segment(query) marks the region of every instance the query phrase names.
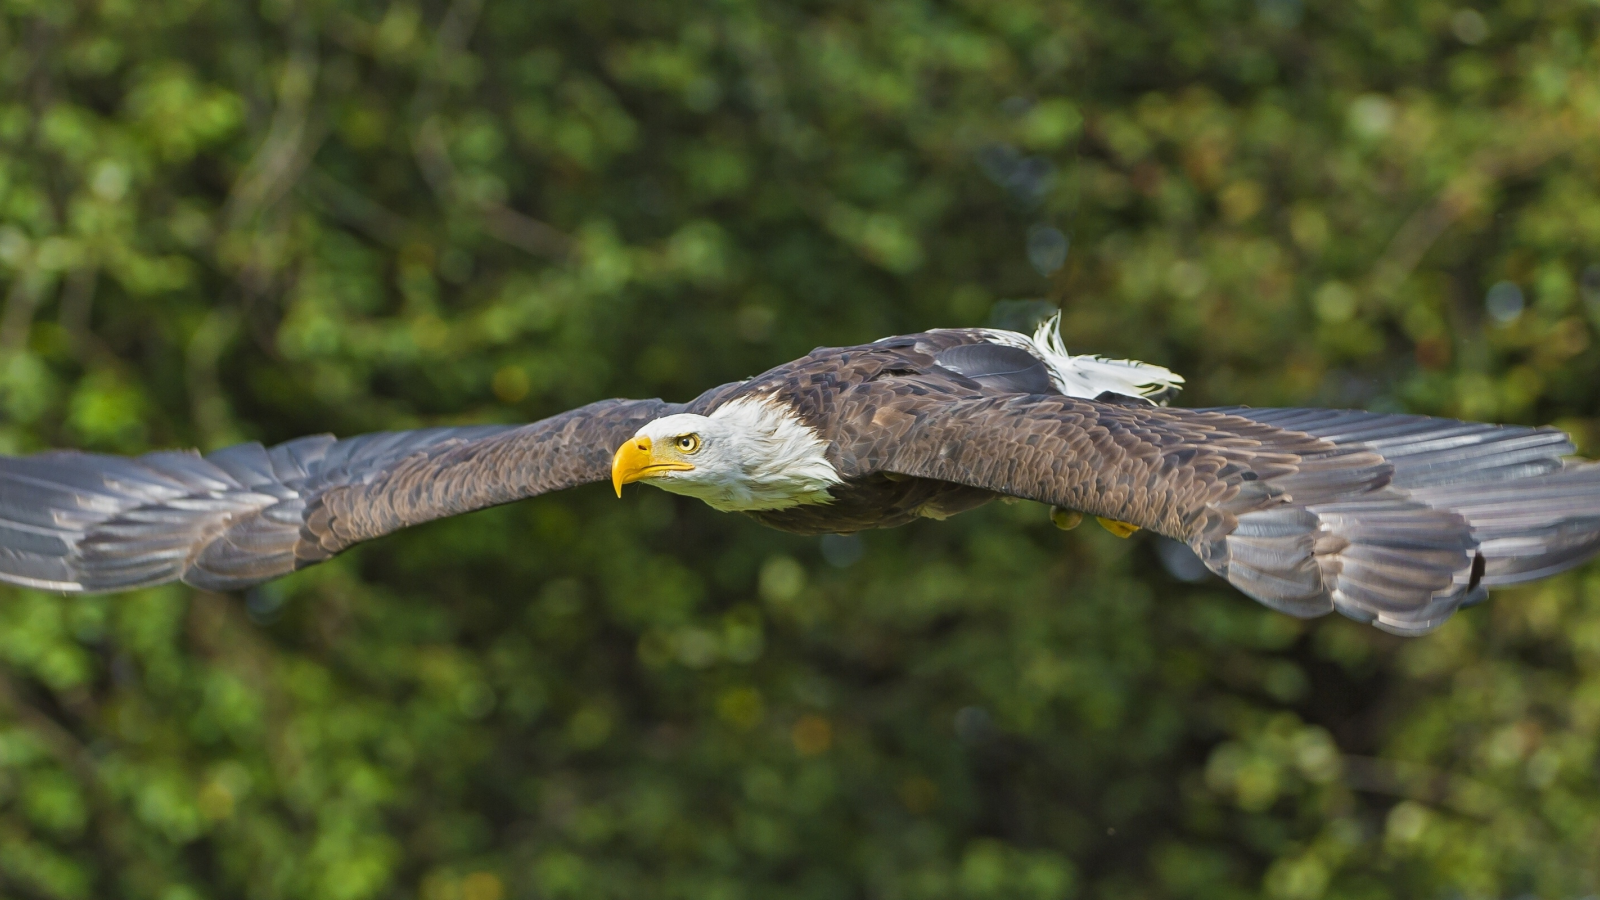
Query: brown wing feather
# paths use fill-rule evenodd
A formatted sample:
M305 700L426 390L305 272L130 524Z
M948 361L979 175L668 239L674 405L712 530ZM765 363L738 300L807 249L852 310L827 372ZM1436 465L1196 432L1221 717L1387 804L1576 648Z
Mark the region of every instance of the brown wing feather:
M1061 396L1015 395L928 404L906 396L858 412L850 436L861 474L880 471L952 481L1132 523L1181 540L1200 539L1227 525L1227 516L1267 507L1291 491L1306 501L1353 496L1384 487L1391 471L1377 454L1222 413L1090 402Z
M0 458L0 581L60 591L120 590L177 580L218 591L246 587L325 559L353 544L411 525L590 482L606 480L613 450L646 422L684 408L657 400L608 400L528 425L445 428L368 435L342 440L317 435L269 448L248 443L209 454L166 452L130 458L71 452L52 452L24 458Z
M1190 544L1211 569L1268 606L1303 617L1336 610L1398 633L1421 633L1438 626L1458 607L1481 598L1485 565L1469 514L1393 485L1397 467L1365 441L1325 438L1228 413L1101 404L1062 397L1018 396L928 404L905 397L882 396L879 408L857 412L852 430L861 472L881 471L949 481L1049 503L1140 525ZM1575 541L1551 549L1565 554L1563 564L1574 554ZM1429 419L1444 433L1461 424ZM1408 464L1400 474L1417 478Z

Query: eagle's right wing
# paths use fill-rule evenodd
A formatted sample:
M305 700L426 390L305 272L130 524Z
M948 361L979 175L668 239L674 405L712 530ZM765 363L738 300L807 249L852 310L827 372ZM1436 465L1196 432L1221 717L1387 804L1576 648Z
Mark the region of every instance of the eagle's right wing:
M875 391L844 427L857 475L885 472L959 483L1128 522L1188 543L1211 569L1266 605L1301 617L1338 611L1396 633L1422 633L1440 625L1457 607L1482 598L1484 587L1533 580L1577 564L1600 551L1600 465L1564 459L1574 448L1560 431L1354 411L1316 410L1192 410L1088 402L1060 396L1021 395L938 402Z
M657 400L607 400L528 425L452 427L363 435L341 440L325 435L301 438L269 448L247 443L207 454L167 450L133 458L66 451L0 459L0 581L42 589L77 592L133 589L178 579L212 591L244 588L321 561L352 545L410 525L608 478L613 451L647 422L683 408Z

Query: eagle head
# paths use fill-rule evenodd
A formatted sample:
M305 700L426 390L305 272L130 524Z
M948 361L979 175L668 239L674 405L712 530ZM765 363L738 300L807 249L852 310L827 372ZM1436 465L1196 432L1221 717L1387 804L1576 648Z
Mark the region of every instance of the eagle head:
M708 415L682 413L650 421L617 449L613 459L612 482L620 498L623 485L637 481L699 499L722 511L780 509L805 503L829 502L828 488L843 481L826 457L827 444L786 405L769 398L741 398L722 405Z

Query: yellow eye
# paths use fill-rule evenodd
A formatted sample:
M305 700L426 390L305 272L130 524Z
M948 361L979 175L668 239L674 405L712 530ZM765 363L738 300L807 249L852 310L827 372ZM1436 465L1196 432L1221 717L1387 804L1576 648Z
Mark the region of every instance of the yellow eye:
M675 445L680 452L688 454L696 452L700 448L701 442L699 437L694 434L685 434L676 438Z

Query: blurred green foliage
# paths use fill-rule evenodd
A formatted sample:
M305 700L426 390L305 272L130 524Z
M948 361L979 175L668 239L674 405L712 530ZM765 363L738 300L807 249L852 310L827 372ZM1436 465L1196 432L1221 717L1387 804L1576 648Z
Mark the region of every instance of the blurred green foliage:
M604 396L688 397L810 350L942 325L1019 324L1059 304L1071 347L1168 364L1191 378L1185 404L1354 405L1569 427L1593 454L1600 436L1600 7L1590 0L1517 0L1476 8L1437 0L831 1L0 0L0 452L68 445L115 452L448 423L529 420ZM1600 567L1500 595L1424 639L1402 641L1336 618L1306 624L1262 609L1222 585L1168 576L1151 541L1052 529L1042 508L1020 503L833 544L783 535L652 490L617 501L597 486L413 529L239 598L171 588L84 599L0 589L0 896L24 898L818 898L1580 898L1600 889Z

